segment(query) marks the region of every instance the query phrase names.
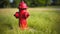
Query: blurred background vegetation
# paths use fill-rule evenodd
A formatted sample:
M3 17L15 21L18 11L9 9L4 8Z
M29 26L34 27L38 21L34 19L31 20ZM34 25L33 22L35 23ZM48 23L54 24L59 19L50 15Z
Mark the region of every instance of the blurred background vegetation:
M28 6L31 7L35 7L48 6L60 6L60 0L24 0L25 2L25 4L26 2ZM14 8L18 7L20 1L21 3L21 0L0 0L0 8Z

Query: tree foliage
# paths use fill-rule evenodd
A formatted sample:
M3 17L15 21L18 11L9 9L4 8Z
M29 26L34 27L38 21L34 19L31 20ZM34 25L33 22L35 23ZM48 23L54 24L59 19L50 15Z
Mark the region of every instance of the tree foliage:
M34 7L41 6L47 6L56 5L60 5L60 0L24 0L26 4L30 7ZM20 2L22 1L20 0L14 0L14 2L12 3L9 2L9 0L0 0L0 7L4 8L5 7L18 7L19 3Z

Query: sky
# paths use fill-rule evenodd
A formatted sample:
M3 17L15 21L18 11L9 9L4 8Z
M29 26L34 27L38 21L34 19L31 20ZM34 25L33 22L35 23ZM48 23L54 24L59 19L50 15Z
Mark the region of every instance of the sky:
M13 3L14 0L9 0L11 4L12 3Z

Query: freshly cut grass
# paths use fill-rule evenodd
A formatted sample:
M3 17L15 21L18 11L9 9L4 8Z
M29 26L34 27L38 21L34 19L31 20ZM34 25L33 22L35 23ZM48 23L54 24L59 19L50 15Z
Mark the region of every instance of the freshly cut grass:
M14 16L15 12L17 12L19 10L14 8L13 10L13 8L9 9L11 8L7 9L0 9L0 34L60 34L60 10L56 8L29 8L28 11L30 12L30 16L27 20L29 29L25 30L21 30L18 25L19 23L18 22L18 18L17 20Z

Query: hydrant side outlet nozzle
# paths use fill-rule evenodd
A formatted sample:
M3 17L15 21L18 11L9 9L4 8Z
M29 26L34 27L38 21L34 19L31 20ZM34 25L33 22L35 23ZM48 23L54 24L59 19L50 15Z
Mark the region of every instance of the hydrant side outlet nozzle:
M19 19L19 27L22 29L27 29L28 25L27 27L27 20L25 20L29 17L29 13L27 11L27 7L26 2L25 4L23 0L19 5L18 9L19 7L19 12L16 12L14 16Z
M19 18L19 12L17 12L13 15L17 18Z

